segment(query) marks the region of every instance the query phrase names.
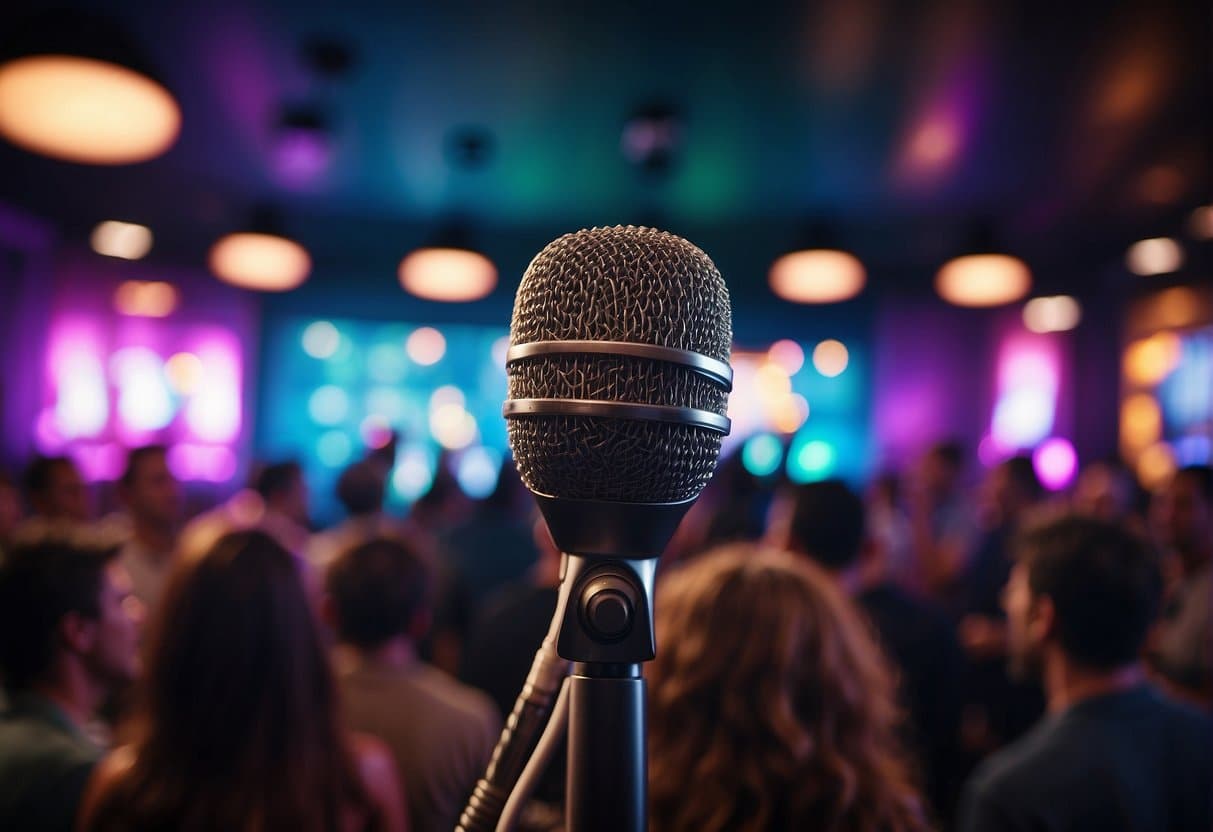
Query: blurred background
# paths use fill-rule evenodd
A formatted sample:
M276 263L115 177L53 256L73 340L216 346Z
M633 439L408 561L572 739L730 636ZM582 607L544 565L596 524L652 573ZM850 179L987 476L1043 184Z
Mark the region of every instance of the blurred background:
M1213 136L1208 2L1042 3L858 0L742 4L561 3L329 4L250 0L239 3L88 2L45 13L10 3L0 15L0 402L0 464L14 472L35 453L71 455L104 502L129 447L159 441L197 508L244 485L254 460L296 458L303 464L318 526L341 517L332 486L343 467L399 435L388 501L402 511L448 474L469 498L487 497L506 458L504 354L514 293L529 259L557 235L591 225L651 224L690 238L717 262L735 305L732 466L757 483L842 477L858 485L944 439L958 439L983 467L1028 452L1046 488L1064 492L1085 463L1119 455L1148 489L1182 465L1210 463L1213 438Z

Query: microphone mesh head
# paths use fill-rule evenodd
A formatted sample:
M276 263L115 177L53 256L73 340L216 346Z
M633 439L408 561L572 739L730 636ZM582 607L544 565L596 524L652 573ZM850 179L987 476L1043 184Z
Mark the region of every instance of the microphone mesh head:
M511 344L571 340L621 341L690 350L727 363L731 344L731 308L727 289L716 267L704 252L680 237L655 230L630 226L584 230L557 238L531 261L517 292L511 327ZM508 420L510 444L521 476L531 491L559 498L635 502L677 502L697 496L712 475L719 455L721 434L695 425L588 416L525 416ZM563 354L522 359L509 365L509 398L567 398L689 407L725 415L728 394L721 386L682 365L625 356Z

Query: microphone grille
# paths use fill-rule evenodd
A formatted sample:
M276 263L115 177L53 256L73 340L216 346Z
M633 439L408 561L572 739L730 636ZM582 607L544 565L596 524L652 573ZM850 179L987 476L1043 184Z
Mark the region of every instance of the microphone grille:
M511 344L573 340L618 341L689 350L727 363L731 344L731 310L727 287L708 255L684 239L665 232L630 226L584 230L558 238L533 259L518 290L511 327ZM591 416L513 417L509 422L510 443L522 478L531 490L554 497L631 502L678 502L698 495L714 472L722 436L698 425ZM724 415L727 409L726 389L682 365L619 355L558 354L513 361L509 369L510 398L556 398L688 407Z

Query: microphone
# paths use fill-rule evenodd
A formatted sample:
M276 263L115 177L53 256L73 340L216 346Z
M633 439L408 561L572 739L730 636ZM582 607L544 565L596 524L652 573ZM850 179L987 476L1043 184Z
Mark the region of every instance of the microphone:
M632 558L653 558L665 547L681 519L713 474L730 421L725 414L733 375L728 363L732 334L729 293L717 268L703 251L680 237L652 229L629 226L582 230L556 239L532 260L516 293L507 363L509 397L502 411L508 421L510 446L523 481L534 494L562 552Z
M730 296L718 270L706 253L680 237L653 229L629 226L581 230L552 241L529 265L517 290L507 355L508 399L503 407L515 462L525 484L534 494L556 543L564 555L561 590L551 632L535 663L542 666L554 639L556 654L575 664L555 707L559 715L567 693L568 737L566 827L574 832L644 832L647 816L645 689L639 663L655 657L652 598L657 558L713 474L730 421L726 414L733 373L728 363L732 336ZM527 790L522 777L498 828L506 828ZM488 783L477 793L486 806L492 793Z

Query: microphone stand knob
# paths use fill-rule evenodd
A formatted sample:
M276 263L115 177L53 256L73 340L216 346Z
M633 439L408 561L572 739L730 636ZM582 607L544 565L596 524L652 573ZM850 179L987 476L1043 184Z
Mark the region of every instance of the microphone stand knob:
M635 595L634 590L628 582L616 576L600 576L589 583L584 590L582 608L587 629L595 636L605 641L616 641L625 637L631 629L634 619Z

